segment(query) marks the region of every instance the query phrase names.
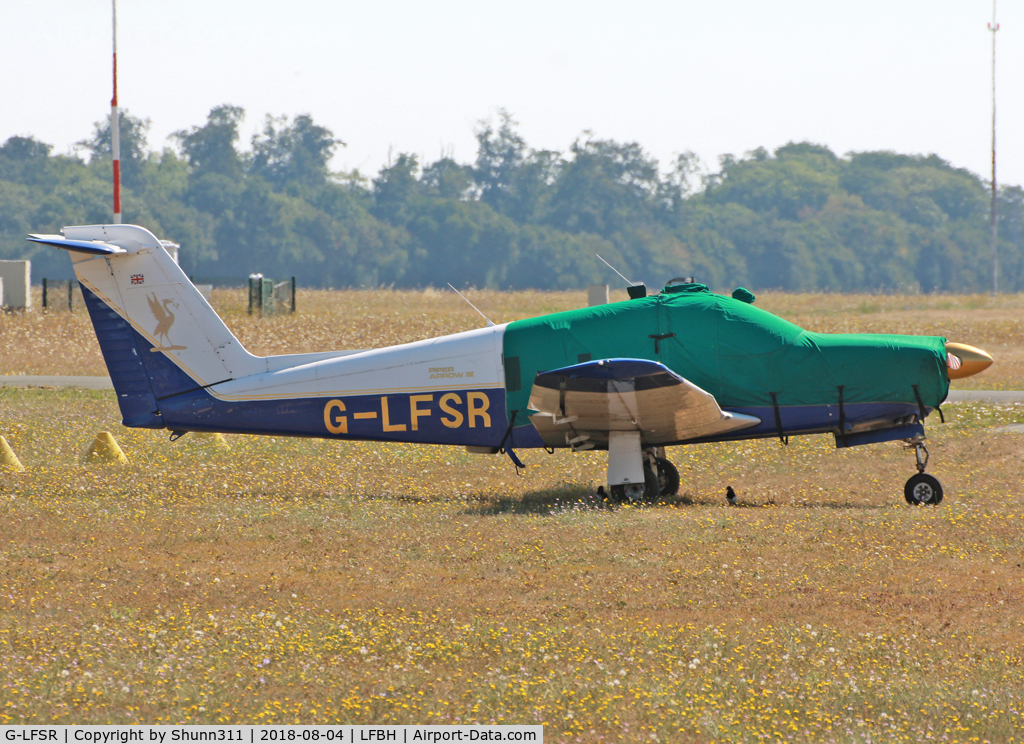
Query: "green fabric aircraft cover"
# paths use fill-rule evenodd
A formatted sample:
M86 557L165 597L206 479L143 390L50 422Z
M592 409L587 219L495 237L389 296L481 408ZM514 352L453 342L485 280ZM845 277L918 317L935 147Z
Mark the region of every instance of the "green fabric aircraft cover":
M508 415L516 414L516 425L526 424L528 398L536 373L605 358L637 358L658 361L713 395L721 407L773 406L771 392L776 394L779 406L838 404L841 385L844 403L885 402L918 403L912 385L917 385L922 404L933 409L945 399L949 386L943 337L870 334L830 334L810 332L746 302L712 293L703 285L692 284L669 287L660 295L559 313L509 323L504 338Z

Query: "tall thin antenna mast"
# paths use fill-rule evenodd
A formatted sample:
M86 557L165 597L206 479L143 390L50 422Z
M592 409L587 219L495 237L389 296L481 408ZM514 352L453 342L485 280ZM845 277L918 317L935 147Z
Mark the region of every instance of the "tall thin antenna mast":
M628 279L598 254L595 253L595 256L600 260L607 266L615 273L632 286L636 286L638 283Z
M460 292L449 282L448 286L485 320L487 328L496 325L488 318Z
M110 130L111 134L113 188L113 224L121 224L120 172L119 123L119 113L117 93L117 35L116 12L116 0L112 0L113 16L113 93L111 103Z
M992 281L992 293L996 294L998 290L998 226L997 222L998 212L996 158L996 33L1000 27L996 20L996 0L993 0L993 21L987 25L992 35L992 113L991 152L991 195L990 218L990 246Z

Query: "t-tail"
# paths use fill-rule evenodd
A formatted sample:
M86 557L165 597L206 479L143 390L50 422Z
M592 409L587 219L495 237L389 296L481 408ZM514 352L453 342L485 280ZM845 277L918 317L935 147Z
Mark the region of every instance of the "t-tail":
M247 351L150 231L136 225L65 226L62 235L31 235L30 240L69 251L126 426L191 431L206 431L408 441L498 447L506 434L503 368L501 358L503 325L415 343L362 352L340 351L260 357Z
M265 371L267 363L244 348L150 231L135 225L95 225L64 228L64 235L31 235L30 240L59 247L69 251L126 426L163 428L159 401L196 389Z

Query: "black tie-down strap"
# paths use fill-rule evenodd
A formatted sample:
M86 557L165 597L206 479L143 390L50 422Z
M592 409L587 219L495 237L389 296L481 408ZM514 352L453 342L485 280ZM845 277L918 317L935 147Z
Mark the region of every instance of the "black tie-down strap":
M838 386L839 424L840 436L845 436L846 432L846 422L844 404L844 386Z
M773 403L774 414L777 431L780 441L787 446L789 443L789 437L784 434L781 419L780 409L777 400L777 394L771 391L770 395L772 399Z
M510 441L518 409L513 411L510 424L499 446L499 450L507 454L515 465L517 474L520 468L525 469L525 465L513 451L511 441L508 447L505 446L506 441Z
M667 333L665 334L654 334L648 335L648 338L653 339L655 344L655 354L660 354L660 342L667 339L675 337L677 335L674 333Z
M927 414L926 410L919 392L919 388L917 384L912 385L912 386L919 409L919 419L922 424ZM935 409L939 414L941 423L944 423L944 416L940 406L936 406Z

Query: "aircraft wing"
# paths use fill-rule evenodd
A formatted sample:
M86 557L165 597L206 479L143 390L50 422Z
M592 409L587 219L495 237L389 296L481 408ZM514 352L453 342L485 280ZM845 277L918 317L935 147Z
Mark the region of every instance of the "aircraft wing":
M530 418L548 446L565 446L566 442L580 450L607 443L609 431L640 431L645 445L654 446L717 435L750 427L761 422L755 417L722 411L714 397L660 363L639 359L603 359L536 374L528 406L537 412Z

